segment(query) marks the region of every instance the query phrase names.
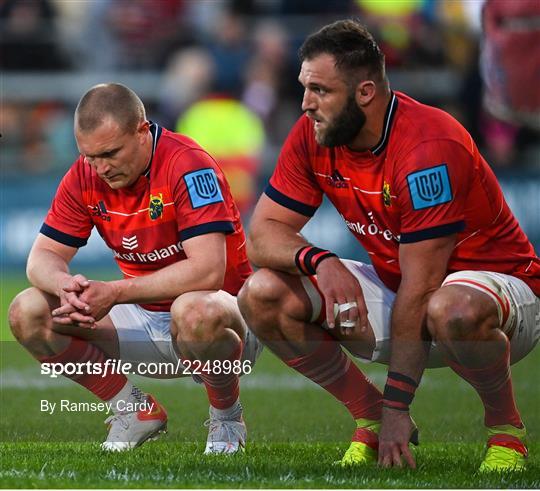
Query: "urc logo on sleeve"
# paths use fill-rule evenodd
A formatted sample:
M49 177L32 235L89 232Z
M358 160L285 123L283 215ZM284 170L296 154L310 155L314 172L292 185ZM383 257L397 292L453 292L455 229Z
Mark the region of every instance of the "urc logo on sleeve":
M407 176L407 180L410 194L414 209L419 210L446 203L452 200L453 196L446 163L438 166L411 173Z
M191 203L193 208L197 208L215 203L222 202L223 198L216 174L214 170L210 168L207 168L188 173L184 177Z

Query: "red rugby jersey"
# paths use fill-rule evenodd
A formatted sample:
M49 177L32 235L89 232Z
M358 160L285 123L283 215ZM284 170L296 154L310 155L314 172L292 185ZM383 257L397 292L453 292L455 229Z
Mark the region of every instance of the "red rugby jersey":
M235 296L251 272L245 249L245 238L239 214L222 171L213 159L191 139L152 124L150 128L153 138L152 160L146 172L131 187L114 190L98 177L94 169L81 157L74 163L61 182L41 230L43 234L66 245L79 248L85 245L94 225L111 251L124 277L135 277L151 273L177 261L187 259L181 245L184 240L207 233L220 232L227 234L227 267L223 289ZM146 309L167 311L171 304L172 300L143 305Z
M396 291L400 282L398 247L400 243L411 243L458 232L457 242L448 264L448 273L463 270L484 270L514 275L527 283L536 294L540 296L540 261L505 201L498 182L468 133L455 119L443 111L420 103L398 92L392 94L385 116L383 135L375 147L367 151L355 152L344 146L329 148L318 145L315 140L312 121L303 115L291 131L282 149L276 168L265 193L279 204L307 216L313 216L325 193L341 215L347 227L366 249L379 276L388 287Z

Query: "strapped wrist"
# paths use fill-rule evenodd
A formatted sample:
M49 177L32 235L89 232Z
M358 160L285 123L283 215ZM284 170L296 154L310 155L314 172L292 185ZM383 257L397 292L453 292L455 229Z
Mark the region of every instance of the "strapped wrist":
M411 378L398 372L388 372L387 381L384 389L383 398L383 407L403 411L409 411L409 407L413 400L418 383Z
M303 247L298 250L295 256L295 263L297 267L302 274L311 276L316 274L316 268L322 261L331 257L336 257L338 256L330 251L309 245Z

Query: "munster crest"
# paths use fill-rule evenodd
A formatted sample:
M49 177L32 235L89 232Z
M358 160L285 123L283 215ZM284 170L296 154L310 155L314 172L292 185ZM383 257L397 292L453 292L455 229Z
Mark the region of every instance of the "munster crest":
M160 194L155 196L150 193L149 210L149 215L152 221L162 217L163 211L163 197L162 193L158 193Z
M391 202L390 184L385 181L384 180L382 195L383 193L383 202L386 207L390 207L392 203Z

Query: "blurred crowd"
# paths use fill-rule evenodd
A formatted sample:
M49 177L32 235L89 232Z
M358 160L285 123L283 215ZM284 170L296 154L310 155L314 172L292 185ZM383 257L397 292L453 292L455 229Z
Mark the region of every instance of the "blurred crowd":
M143 96L152 120L190 135L216 156L226 171L242 207L249 209L259 184L270 173L283 140L300 112L302 90L297 80L299 66L296 51L308 33L335 19L357 16L370 28L386 55L391 82L393 72L413 73L436 69L455 77L437 82L450 85L438 98L429 89L421 100L449 110L468 128L493 168L540 168L540 80L540 2L536 0L487 0L482 16L483 0L59 0L0 0L1 68L6 77L15 74L149 72L158 73L160 81L150 96ZM72 114L76 101L55 100L44 92L42 101L19 102L8 93L2 93L2 129L1 150L4 174L63 172L78 153L72 135ZM422 94L422 77L416 93Z

